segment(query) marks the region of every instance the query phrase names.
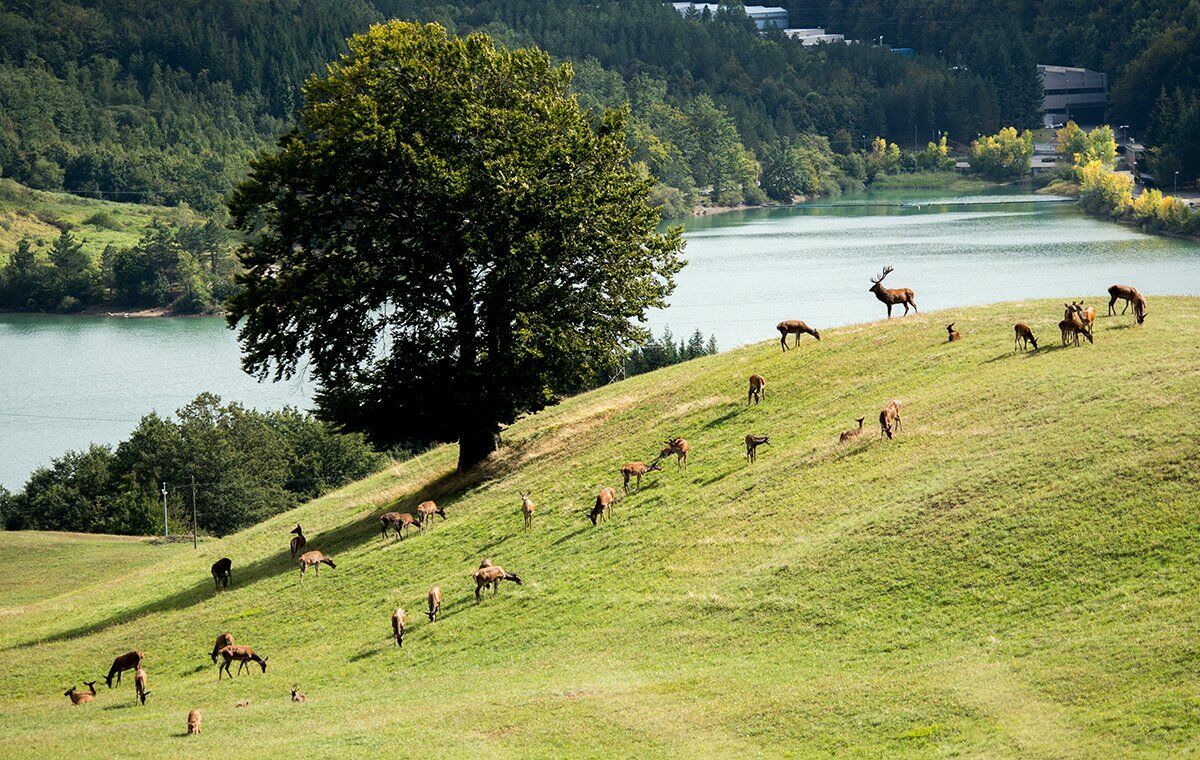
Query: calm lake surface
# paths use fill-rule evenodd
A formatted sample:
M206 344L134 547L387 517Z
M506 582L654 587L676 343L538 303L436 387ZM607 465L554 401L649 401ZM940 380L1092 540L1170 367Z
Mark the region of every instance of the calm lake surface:
M1200 244L1151 236L1086 216L1067 203L1058 203L1014 189L956 196L945 191L893 191L858 194L785 209L754 210L689 221L687 259L669 309L653 314L649 325L658 333L668 324L677 337L698 328L716 336L721 349L777 337L773 326L784 318L801 318L817 329L884 317L884 307L867 292L870 277L887 264L896 267L886 285L914 288L921 310L1037 297L1088 296L1098 303L1112 282L1132 283L1148 294L1200 294ZM220 318L134 319L0 314L0 486L18 489L33 469L70 449L120 441L146 412L169 414L206 389L256 408L308 407L312 387L299 382L261 384L241 372L235 336Z

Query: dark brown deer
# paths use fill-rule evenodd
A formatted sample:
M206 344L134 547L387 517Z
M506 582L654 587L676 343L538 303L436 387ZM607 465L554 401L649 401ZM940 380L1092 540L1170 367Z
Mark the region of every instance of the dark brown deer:
M429 591L427 595L428 609L427 615L431 623L435 621L440 609L442 598L442 591L440 587L435 585Z
M430 522L435 514L441 516L444 521L446 518L446 514L444 508L437 506L434 501L425 501L418 505L417 510L417 515L419 528L423 531L427 522Z
M319 568L322 563L336 569L336 564L329 558L321 552L314 550L306 553L300 556L297 561L299 565L301 582L303 581L306 571L309 566L313 566L315 574L319 576Z
M882 281L893 271L893 267L886 266L878 278L871 278L872 286L868 292L874 293L878 300L886 305L889 320L892 316L892 307L901 303L905 310L904 314L908 315L910 305L915 313L919 313L914 300L914 292L907 288L890 289L882 287Z
M231 573L232 561L228 558L221 558L211 566L211 571L217 591L223 587L227 588L231 579Z
M759 436L748 433L745 438L747 460L751 463L756 462L756 450L758 446L769 444L769 436Z
M521 579L514 574L506 572L503 568L497 565L492 565L476 570L473 576L476 583L475 597L477 605L481 600L481 590L490 586L494 596L497 592L500 582L506 580L522 585Z
M298 557L307 542L305 537L302 532L301 524L297 524L297 526L290 532L296 535L290 540L290 547L291 557L293 561Z
M407 614L403 608L397 606L390 618L394 638L398 647L402 647L402 642L407 620Z
M536 508L534 503L531 499L529 494L524 492L519 492L522 502L520 509L523 516L523 523L525 531L530 529L534 513Z
M211 657L213 664L216 664L218 654L221 649L234 643L234 638L231 633L225 632L217 636L211 653Z
M1121 314L1124 315L1128 310L1131 303L1134 307L1134 315L1138 324L1143 324L1147 313L1147 307L1146 300L1136 288L1130 286L1114 285L1107 289L1110 296L1108 307L1108 315L1115 315L1115 302L1122 299L1126 302Z
M674 437L666 440L666 447L662 449L659 456L659 460L672 455L676 456L677 462L677 469L683 468L687 466L688 455L690 451L690 446L684 438L680 437Z
M1073 336L1075 346L1079 346L1079 337L1081 333L1090 343L1094 343L1092 334L1083 323L1077 311L1077 307L1070 304L1064 304L1064 318L1059 324L1063 347L1067 346Z
M756 404L760 403L761 399L765 397L765 380L760 374L752 374L749 379L749 387L747 401L748 406L752 400Z
M144 706L146 699L150 692L147 688L148 682L146 671L139 665L136 669L135 674L135 704L139 699L142 706Z
M412 514L408 513L389 512L384 514L380 517L381 527L381 537L385 539L389 530L393 530L396 536L403 540L406 534L414 526L420 527L418 521Z
M661 458L647 466L644 462L632 462L626 463L620 468L620 472L623 478L623 490L628 493L631 478L636 478L636 483L635 490L640 490L641 481L643 476L652 471L661 471Z
M1014 350L1019 350L1023 351L1027 350L1029 344L1032 344L1035 352L1038 350L1038 344L1030 327L1024 323L1016 323L1014 326Z
M94 700L97 693L95 689L96 680L92 682L84 682L89 688L91 692L79 692L74 685L63 694L69 698L74 706L89 703Z
M202 718L201 711L197 709L191 709L187 717L187 734L189 735L201 733L201 726Z
M839 443L843 443L853 441L859 438L863 432L864 418L857 418L857 428L845 431L840 434Z
M610 487L606 487L601 490L596 498L595 503L589 514L589 519L591 519L593 526L606 519L612 505L616 499L616 494L614 489Z
M781 346L783 351L789 350L786 340L789 334L795 334L794 343L797 347L802 334L807 334L813 336L818 342L821 339L818 331L809 327L803 320L786 320L781 322L776 326L781 335Z
M244 666L249 673L250 671L249 663L254 662L259 664L264 674L267 668L267 657L260 657L251 647L230 645L221 649L219 655L223 661L218 668L219 680L223 677L222 673L231 675L231 679L235 675L230 672L230 666L233 661L239 661L238 675L240 675Z
M889 440L893 438L894 433L899 431L901 427L901 418L900 413L901 401L893 399L888 402L880 413L879 417L881 433L881 438L886 436Z
M112 688L114 675L118 686L120 685L121 677L122 672L139 667L143 658L143 654L138 650L133 650L115 658L105 679L107 687Z
M946 328L948 333L948 342L952 342L959 341L961 337L960 333L954 329L954 323L949 323Z

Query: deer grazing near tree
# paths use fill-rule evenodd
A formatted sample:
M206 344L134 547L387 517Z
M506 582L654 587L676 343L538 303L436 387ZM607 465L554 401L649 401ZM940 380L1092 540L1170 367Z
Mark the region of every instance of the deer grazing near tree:
M191 709L187 717L187 734L189 735L201 733L201 726L202 716L200 710L196 709Z
M431 521L434 515L440 515L444 521L447 517L444 508L437 506L435 502L430 500L420 503L417 508L418 526L423 531L426 523Z
M231 675L231 679L235 675L230 672L230 666L233 661L239 661L238 675L242 673L243 666L249 673L251 662L258 663L265 674L268 658L258 656L250 646L231 645L221 649L218 654L223 660L222 664L218 666L219 680L223 677L222 673Z
M893 399L889 401L881 411L879 417L881 433L881 438L886 436L889 440L893 438L894 432L899 432L901 425L900 409L901 405L901 401Z
M442 600L442 591L440 587L435 585L429 591L427 595L428 609L427 615L431 623L435 621L439 612Z
M150 693L147 688L148 681L146 672L139 664L135 672L135 704L139 699L142 706L144 706L146 698Z
M914 292L907 288L890 289L882 287L882 281L893 271L893 267L887 266L882 271L880 277L871 277L872 286L868 292L874 293L877 299L886 305L889 320L892 316L892 307L901 303L905 310L904 314L908 315L910 305L915 313L919 313L914 300Z
M839 443L843 443L853 441L859 438L862 434L865 417L857 419L857 428L845 431L840 434Z
M384 514L379 518L381 523L381 537L385 539L389 530L394 530L396 536L403 540L405 537L405 533L415 526L419 527L418 521L412 514L408 513L389 512Z
M640 490L641 481L643 476L652 471L661 471L661 458L647 466L644 462L632 462L626 463L620 468L620 472L623 477L623 490L628 493L631 478L636 478L636 483L635 490Z
M794 345L798 346L801 334L807 334L813 336L816 340L820 341L820 335L818 331L809 327L804 321L798 320L786 320L781 322L777 325L777 329L780 333L781 337L781 345L783 352L789 350L786 339L789 334L795 334Z
M225 632L217 636L211 653L211 657L213 664L216 664L218 654L221 649L234 643L234 639L231 633Z
M122 672L140 667L143 657L141 650L133 650L115 658L105 679L107 687L112 688L114 675L118 686L120 685L121 677Z
M398 647L402 647L402 643L405 627L407 620L407 614L403 608L397 607L391 616L390 620L393 632L393 636Z
M491 565L477 569L473 575L476 584L475 596L477 605L481 600L481 590L490 586L494 596L497 592L500 582L506 580L522 585L521 579L514 574L506 572L503 568L497 565Z
M314 573L319 576L319 568L322 563L336 569L336 564L329 558L321 552L314 550L306 553L300 556L297 561L299 565L301 583L303 581L306 571L309 566L314 566Z
M683 437L674 437L666 440L666 447L662 449L659 456L659 460L675 454L677 461L677 470L687 466L688 455L691 447Z
M949 323L946 328L948 333L948 342L952 342L959 341L961 337L960 333L954 330L954 323Z
M232 561L228 558L221 558L211 566L211 571L217 591L223 587L227 588L231 579L231 573Z
M595 503L589 514L593 526L606 519L612 505L616 499L616 494L614 489L610 487L606 487L601 490L596 498Z
M1121 314L1124 315L1128 310L1131 303L1134 308L1134 314L1137 324L1143 324L1147 315L1147 301L1137 289L1130 286L1114 285L1107 289L1110 296L1108 307L1108 315L1115 315L1115 302L1122 299L1126 302Z
M523 525L525 530L530 529L532 523L533 515L535 511L535 504L531 499L529 494L524 492L519 492L519 495L522 500L520 510L523 516Z
M1016 323L1014 326L1014 350L1019 350L1023 351L1027 350L1029 344L1032 344L1035 352L1038 350L1038 344L1030 327L1024 323Z
M290 544L291 559L294 561L301 552L307 542L305 537L302 532L301 524L297 524L297 526L290 532L296 535L291 539Z
M749 434L745 436L746 452L746 457L749 463L754 463L756 460L756 450L758 446L769 444L769 436L760 436Z
M760 374L752 374L749 379L749 387L747 399L747 405L750 405L752 399L755 404L760 403L761 399L765 397L765 380Z
M91 702L97 694L95 687L96 680L91 682L84 682L89 688L90 692L79 692L74 685L63 694L71 699L71 703L75 706Z
M1069 304L1064 304L1065 311L1063 320L1059 324L1063 347L1067 346L1073 336L1074 345L1079 346L1079 335L1083 335L1090 343L1094 343L1092 333L1083 323L1076 306Z

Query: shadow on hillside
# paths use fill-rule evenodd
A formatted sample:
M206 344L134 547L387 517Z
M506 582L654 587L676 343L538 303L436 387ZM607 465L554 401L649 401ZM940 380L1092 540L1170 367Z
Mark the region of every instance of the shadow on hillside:
M586 523L586 524L571 532L560 537L551 543L551 546L558 546L584 533L592 528L585 512L584 511L582 518Z
M737 417L743 409L749 409L749 407L739 407L711 420L704 425L704 429L711 429L719 426Z

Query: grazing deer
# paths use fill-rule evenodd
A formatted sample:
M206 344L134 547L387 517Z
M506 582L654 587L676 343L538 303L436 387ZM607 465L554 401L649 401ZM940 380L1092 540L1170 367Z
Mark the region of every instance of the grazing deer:
M840 434L839 443L844 443L858 439L863 434L863 425L865 417L857 419L857 428L845 431Z
M959 341L961 337L960 333L954 330L954 323L949 323L946 328L948 333L948 342L952 342Z
M74 685L63 694L69 698L74 706L91 702L97 694L95 687L96 680L92 682L84 682L89 688L90 692L79 692Z
M426 522L431 521L435 514L440 515L445 521L446 515L444 508L438 507L434 501L425 501L418 505L417 510L418 526L423 532Z
M872 286L868 292L874 293L877 299L886 305L889 320L892 316L892 307L901 303L905 310L904 315L908 314L910 305L915 313L919 313L914 300L914 292L907 288L890 289L882 287L882 281L893 271L893 267L887 266L882 271L881 275L877 278L871 277Z
M1114 285L1107 289L1110 296L1108 307L1108 315L1115 315L1115 302L1122 299L1126 302L1121 314L1125 314L1132 303L1134 307L1134 314L1138 324L1143 324L1147 313L1147 307L1146 300L1136 288L1130 286Z
M885 435L889 440L893 438L894 432L899 432L901 425L900 409L901 405L901 401L893 399L888 402L880 413L879 417L881 433L881 438Z
M751 463L756 462L756 450L758 446L768 444L769 440L769 436L759 436L748 434L745 438L747 460Z
M227 588L231 579L231 573L232 561L228 558L221 558L211 566L211 572L216 587L219 591L222 587Z
M1073 335L1074 345L1079 346L1079 335L1083 335L1090 343L1094 343L1092 334L1083 323L1075 307L1069 304L1064 304L1065 310L1063 319L1059 324L1063 347L1067 346Z
M1075 312L1079 316L1082 323L1087 327L1089 331L1093 330L1094 323L1096 318L1096 310L1092 307L1088 307L1084 308L1082 300L1078 302L1072 302Z
M666 440L666 447L662 449L659 456L659 460L675 454L677 461L677 469L686 467L690 446L684 438L680 437L674 437Z
M661 457L660 460L651 463L649 466L642 462L632 462L626 463L620 468L620 472L623 477L623 489L627 494L631 478L636 478L636 483L635 490L640 490L641 481L643 476L652 471L661 471Z
M298 685L294 685L291 690L291 702L306 702L306 695L298 692Z
M221 649L234 643L234 639L231 633L225 632L217 636L211 653L211 657L213 664L216 664L218 654Z
M302 532L301 524L297 524L297 526L290 532L296 535L290 540L290 547L291 557L293 562L301 552L307 542L305 537Z
M481 600L481 590L490 586L494 595L497 593L500 581L507 580L522 586L522 580L514 574L509 573L496 564L478 569L473 575L476 585L475 596L477 605Z
M140 667L144 655L138 650L133 650L115 658L105 679L107 687L112 688L114 674L119 687L122 672Z
M519 492L522 502L520 509L523 516L524 529L528 530L531 526L533 515L535 511L535 504L530 498L529 494L524 492Z
M493 564L490 558L485 558L480 562L479 567L480 569L493 566Z
M325 564L336 569L336 564L329 558L319 551L314 550L306 553L300 556L297 561L299 565L301 582L303 581L306 570L310 565L315 567L315 574L319 576L319 570L320 564Z
M187 734L189 735L201 733L201 722L202 718L200 710L196 709L191 709L187 717Z
M139 700L144 706L146 698L150 693L147 689L147 683L148 681L146 671L139 665L135 672L135 703Z
M809 327L806 323L800 320L786 320L781 322L776 326L781 335L781 345L783 352L789 350L786 340L789 334L795 334L794 345L798 346L801 334L809 334L819 341L821 339L818 331Z
M610 487L605 487L600 492L596 498L594 506L589 513L593 526L606 519L609 511L616 498L615 490Z
M418 521L412 514L408 513L389 512L380 517L381 527L381 537L385 539L389 530L394 530L396 536L403 540L407 532L414 526L420 527Z
M749 387L747 399L747 406L753 401L757 405L765 395L765 379L760 375L754 374L749 377Z
M442 592L440 586L435 585L429 591L427 595L428 609L427 615L431 623L435 622L437 614L439 613L442 600Z
M402 647L402 643L407 617L405 610L401 607L397 607L390 618L394 638L398 647Z
M250 663L254 662L259 664L264 674L266 671L268 658L257 655L251 647L230 645L221 649L219 654L223 662L218 668L219 680L223 677L221 673L233 675L230 671L231 661L239 661L238 675L240 675L244 667L250 673Z
M1023 351L1027 350L1029 344L1032 344L1035 352L1038 350L1038 344L1030 327L1024 323L1016 323L1014 326L1014 342L1015 350L1019 350Z

